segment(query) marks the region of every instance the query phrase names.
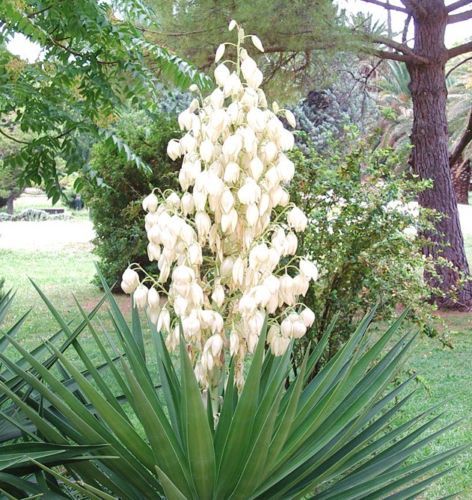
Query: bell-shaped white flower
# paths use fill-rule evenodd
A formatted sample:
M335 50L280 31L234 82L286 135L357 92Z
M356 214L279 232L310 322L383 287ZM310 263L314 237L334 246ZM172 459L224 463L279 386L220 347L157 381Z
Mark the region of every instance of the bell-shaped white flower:
M148 291L147 296L147 300L149 308L152 312L154 312L159 311L160 307L160 297L158 291L153 287L151 287Z
M230 72L226 65L222 63L215 68L214 74L216 83L221 87L223 86L230 75Z
M240 169L238 164L234 162L229 162L226 166L224 172L224 182L228 184L232 184L238 181L240 173Z
M211 141L207 139L200 145L200 149L199 150L200 156L204 162L208 163L212 160L214 149L213 143Z
M176 160L182 155L182 151L181 149L180 142L176 140L170 140L168 144L167 149L167 153L170 158L175 161Z
M221 284L217 284L214 288L213 292L211 296L213 302L220 308L223 304L225 299L225 295L224 288Z
M295 206L289 212L287 216L287 222L294 230L298 232L302 232L306 229L307 223L307 219L305 215L299 208Z
M144 210L150 212L154 212L157 210L158 204L158 200L157 196L153 193L151 193L143 199L142 206Z
M134 292L140 283L139 276L137 272L129 268L125 270L122 276L122 281L121 285L124 292L128 294Z
M312 262L306 259L301 259L300 262L300 269L301 273L305 275L308 278L314 281L318 280L318 269L315 263Z
M311 327L313 325L315 318L315 314L310 308L306 307L301 311L300 316L304 324L307 328Z
M159 333L160 332L164 332L168 333L170 330L170 314L167 308L165 306L160 312L156 327Z

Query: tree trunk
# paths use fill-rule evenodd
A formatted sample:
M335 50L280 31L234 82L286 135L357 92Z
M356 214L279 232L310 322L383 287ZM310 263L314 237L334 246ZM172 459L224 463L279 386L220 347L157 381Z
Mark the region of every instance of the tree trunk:
M462 160L462 158L457 162L451 166L451 172L453 185L456 197L457 203L464 204L468 204L469 193L471 180L471 164L470 160Z
M14 211L14 199L17 197L13 194L11 194L7 199L7 212L9 215L13 215Z
M466 310L472 307L472 283L467 284L459 289L455 298L451 293L457 284L459 273L469 274L469 271L459 219L457 205L452 183L448 150L448 128L446 114L446 106L447 92L445 80L445 66L447 55L444 38L447 21L447 14L443 0L428 0L425 12L415 18L415 40L414 53L426 57L432 62L425 64L416 62L407 64L411 79L410 88L412 96L414 117L412 133L412 160L414 172L422 179L431 179L434 186L420 194L419 202L422 206L440 212L443 216L436 226L437 233L427 235L434 243L423 250L425 254L434 258L443 257L452 263L456 270L443 266L438 266L439 279L433 276L427 276L428 281L434 286L440 288L448 297L436 296L432 299L442 308Z

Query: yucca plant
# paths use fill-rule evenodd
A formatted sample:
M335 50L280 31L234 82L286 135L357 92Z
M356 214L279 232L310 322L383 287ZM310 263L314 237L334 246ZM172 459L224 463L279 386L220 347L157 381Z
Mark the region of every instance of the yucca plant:
M171 499L276 498L412 498L449 469L432 472L462 450L458 447L414 461L414 454L452 426L430 432L438 418L426 412L398 426L391 425L413 393L400 397L410 381L394 387L391 383L400 368L414 337L410 334L396 340L403 317L399 319L370 347L365 338L374 313L367 315L346 345L311 381L309 376L327 344L328 334L307 352L300 371L295 378L290 370L290 350L278 358L265 349L265 326L240 393L234 383L232 365L218 399L202 398L184 342L180 344L178 361L170 357L160 334L149 324L150 334L141 327L137 312L133 311L131 325L126 320L104 282L113 327L112 354L103 334L97 332L92 320L95 310L88 315L79 307L83 320L73 330L39 290L68 341L59 346L57 334L31 354L13 337L22 321L2 334L1 345L10 344L21 357L16 362L1 351L3 370L0 385L3 418L16 427L24 439L16 450L19 466L12 463L10 473L0 472L0 488L13 498L36 494L50 488L60 498L118 498L134 499L166 497ZM78 335L86 325L105 364L96 369ZM153 342L156 362L147 356L147 343ZM8 443L0 451L2 461L12 449ZM86 369L67 354L71 349ZM51 355L42 360L46 347ZM83 461L74 462L80 451ZM60 463L64 468L53 470Z

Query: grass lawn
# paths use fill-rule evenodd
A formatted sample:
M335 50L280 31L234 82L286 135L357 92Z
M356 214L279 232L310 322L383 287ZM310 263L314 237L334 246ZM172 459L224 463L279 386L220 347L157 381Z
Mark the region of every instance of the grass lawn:
M33 308L19 336L24 346L30 348L36 345L40 339L48 336L57 330L57 326L28 279L33 278L68 320L77 317L72 293L75 293L80 303L90 310L102 294L91 282L94 274L94 258L89 252L83 251L66 250L56 253L25 251L0 251L0 276L6 277L6 287L17 289L16 301L7 319L7 324L11 326L28 308ZM423 382L417 384L417 392L402 416L402 420L422 412L432 406L442 402L440 409L445 415L441 423L464 419L460 426L441 438L426 450L425 455L455 444L472 443L472 422L470 417L472 410L471 384L472 380L472 314L450 314L445 317L454 349L446 350L434 339L420 338L408 362L408 367L417 372ZM459 498L472 499L472 449L468 449L455 463L456 468L429 490L426 498L436 498L460 491ZM470 257L472 255L472 236L466 240ZM123 298L119 302L124 306L128 301Z

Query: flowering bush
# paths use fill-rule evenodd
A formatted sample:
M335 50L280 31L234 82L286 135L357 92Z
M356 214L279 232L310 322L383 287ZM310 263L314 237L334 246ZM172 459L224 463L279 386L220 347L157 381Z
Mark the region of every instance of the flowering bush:
M290 201L286 187L294 175L294 163L285 155L294 146L294 137L277 116L281 114L294 126L295 121L291 111L279 109L276 103L269 110L264 92L260 89L262 74L242 44L249 38L258 50L263 50L260 40L237 27L237 43L220 44L215 59L218 63L228 48L235 48L236 61L222 61L215 69L216 89L207 97L197 96L179 116L179 126L187 133L179 140L170 140L167 151L173 160L183 157L179 178L183 194L156 189L143 200L143 207L147 212L145 226L149 241L148 250L149 260L158 262L159 276L148 274L138 265L131 266L123 275L122 289L133 296L135 304L142 309L147 308L151 319L167 335L166 344L173 351L180 342L180 320L188 349L194 360L198 381L205 386L217 386L219 370L224 364L224 347L228 347L236 367L235 375L238 385L242 386L245 354L254 352L266 314L270 314L268 340L274 355L283 355L292 339L302 337L314 321L314 312L298 303L308 290L310 280L316 280L318 273L316 265L307 259L295 257L298 241L296 234L304 231L308 222L304 213ZM167 302L162 307L161 294L166 296ZM170 276L170 286L164 286Z
M301 348L315 336L321 336L338 312L339 316L331 342L331 354L335 353L338 347L354 330L357 319L368 311L373 303L379 303L378 312L380 318L390 318L399 304L411 309L411 316L424 327L428 326L434 308L426 303L432 292L423 278L423 270L434 272L433 262L423 257L421 249L427 242L419 235L429 227L432 214L421 210L416 200L417 193L427 185L414 178L395 174L398 158L391 149L372 149L371 145L359 139L357 133L351 130L345 143L332 143L327 153L318 153L312 149L307 156L297 151L290 156L296 165L296 177L291 187L291 194L299 205L303 206L309 220L310 230L305 233L300 243L300 250L316 261L320 270L320 277L309 289L305 302L316 314L315 327L304 341L298 344Z

